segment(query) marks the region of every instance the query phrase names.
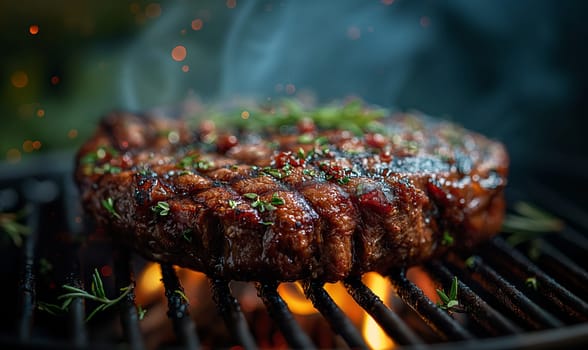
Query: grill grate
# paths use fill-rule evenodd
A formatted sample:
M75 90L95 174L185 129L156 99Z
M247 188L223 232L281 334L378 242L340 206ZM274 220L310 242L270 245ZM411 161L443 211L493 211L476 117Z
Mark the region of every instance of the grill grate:
M568 346L588 343L588 273L582 255L588 254L588 239L569 225L561 234L540 239L540 259L532 260L520 250L512 248L499 236L468 256L451 253L442 260L429 262L422 267L437 285L448 290L454 275L459 278L459 300L466 312L462 314L451 314L441 309L402 271L393 271L387 276L401 302L422 319L431 334L424 334L404 317L406 312L388 308L361 280L351 278L343 282L345 287L357 304L371 315L396 344L412 349L433 348L458 345L473 348L523 348L541 344ZM83 233L74 187L58 172L56 176L34 177L8 185L18 188L29 208L26 222L32 231L22 248L18 293L19 301L15 314L18 320L16 329L0 333L0 343L20 347L63 348L87 348L97 334L105 334L103 330L96 331L84 321L87 310L83 299L74 300L66 316L69 327L64 337L39 330L37 318L42 317L35 310L39 292L39 251L47 239L61 245L65 284L84 287L81 276L88 267L79 261L80 238ZM172 265L162 264L161 268L170 319L177 343L188 349L202 347L196 324L190 314L190 305L182 295L184 290ZM313 348L318 347L300 325L277 290L278 283L256 283L258 296L290 348ZM231 344L238 344L246 349L256 349L258 344L251 330L252 326L232 292L228 281L210 280L212 298L233 340ZM351 321L329 295L322 284L314 281L304 281L303 286L305 294L336 334L351 348L368 348L366 341ZM117 306L123 338L111 337L112 343L102 345L107 347L124 342L132 349L147 348L142 332L132 292ZM133 254L124 248L114 245L112 254L116 291L134 282ZM55 196L34 196L47 190L30 188L32 184L46 187L48 183L59 189ZM527 277L536 277L539 287L536 291L525 286ZM54 229L47 222L48 214L51 222L64 221L65 227Z

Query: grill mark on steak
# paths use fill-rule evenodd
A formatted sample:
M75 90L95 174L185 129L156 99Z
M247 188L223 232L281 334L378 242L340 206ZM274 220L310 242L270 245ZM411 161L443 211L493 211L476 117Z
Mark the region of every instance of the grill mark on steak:
M242 280L295 280L309 278L334 281L369 271L387 272L392 268L416 264L443 253L448 248L441 244L444 231L453 235L457 247L470 247L499 231L504 210L503 191L508 164L506 153L502 145L447 123L406 116L384 120L389 132L385 136L369 134L358 137L347 131L312 130L312 138L326 140L325 145L301 142L298 134L243 132L237 140L229 134L218 134L216 152L208 142L210 130L190 131L184 123L172 120L137 116L125 113L106 117L93 137L79 151L76 178L81 190L84 207L98 222L111 230L117 239L130 245L148 258L197 269L215 277ZM262 211L248 195L254 192L260 202L270 203L275 195L284 203ZM119 218L104 210L101 201L112 198ZM166 201L171 209L163 216L151 209L160 201ZM175 143L168 136L173 130Z

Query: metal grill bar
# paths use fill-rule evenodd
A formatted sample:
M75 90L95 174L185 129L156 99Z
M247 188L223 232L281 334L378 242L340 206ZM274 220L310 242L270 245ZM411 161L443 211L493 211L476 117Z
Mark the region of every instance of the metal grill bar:
M30 340L33 324L33 318L35 306L35 293L36 287L34 271L35 254L38 235L40 215L40 210L39 205L32 204L27 219L27 225L30 229L30 233L25 242L22 264L21 280L19 284L20 312L20 318L18 324L18 333L21 341L26 342Z
M77 346L82 347L87 345L87 333L85 325L85 304L82 298L74 298L69 307L70 337L74 345ZM66 283L77 288L83 289L83 285L77 273L70 273L66 279ZM79 265L77 262L72 265L72 271L75 270L79 271Z
M363 349L367 349L368 347L358 331L343 312L334 302L319 282L311 281L304 281L303 286L306 297L310 299L316 309L323 315L330 325L334 333L339 334L347 343L352 348Z
M398 296L407 304L416 311L419 316L437 333L446 340L465 340L472 339L473 335L465 329L455 320L437 306L424 294L422 290L409 280L408 280L403 272L390 274L390 280L396 287Z
M164 284L166 297L168 301L168 317L172 320L175 333L187 349L195 349L200 347L199 340L196 331L195 325L189 314L189 302L184 297L183 293L184 291L173 267L171 264L161 264L162 278Z
M542 295L555 305L558 310L562 310L565 314L569 315L580 321L584 321L588 320L588 304L569 291L558 283L552 278L539 269L535 264L518 251L509 246L502 238L496 238L489 243L495 250L488 259L492 259L493 263L503 266L523 279L534 276L541 287L537 289ZM508 266L505 265L508 260Z
M258 294L264 303L271 318L278 323L278 325L283 335L290 347L301 349L313 349L316 347L294 319L292 314L285 302L277 292L277 283L256 283Z
M497 311L483 300L476 294L465 284L460 279L458 282L459 298L471 317L475 320L477 324L485 329L490 334L494 336L508 334L515 334L523 331L515 324ZM439 262L435 261L427 264L427 268L436 279L449 283L453 276L449 270Z
M214 301L229 330L240 344L246 349L257 349L256 343L249 329L243 313L237 300L232 295L227 282L223 280L211 279L210 282Z
M67 269L66 284L83 289L83 283L80 277L80 265L77 253L79 250L79 245L72 242L83 233L83 227L81 221L81 213L80 206L73 183L69 177L64 177L62 182L63 192L63 197L61 200L61 205L66 221L66 225L69 236L68 245L66 249L67 254L66 261L68 262ZM85 301L81 298L74 298L69 306L70 337L74 345L78 347L85 347L88 343L88 339L85 318Z
M462 262L461 264L455 259L449 259L448 262L453 264L457 263L455 269L463 269L468 268L473 272L465 277L474 281L480 285L486 291L495 298L498 303L504 307L503 311L507 312L529 326L533 329L542 329L546 327L550 327L554 328L563 326L563 323L541 308L520 291L513 285L507 281L493 269L483 262L482 258L478 256L472 256L468 261L467 267Z
M543 240L539 246L541 257L538 262L541 268L554 276L558 276L558 280L564 284L579 296L584 296L588 297L588 272L575 263L559 250L550 244L544 241Z
M136 306L134 301L135 297L134 292L131 290L119 304L122 327L125 335L132 350L140 350L145 348L139 325L139 321ZM115 282L116 290L129 286L133 281L131 276L130 253L128 249L116 245L113 252L114 258Z
M361 307L369 313L389 336L397 343L401 345L410 345L423 344L423 340L419 338L397 314L384 305L380 298L376 295L358 279L354 278L349 278L344 283L348 292Z

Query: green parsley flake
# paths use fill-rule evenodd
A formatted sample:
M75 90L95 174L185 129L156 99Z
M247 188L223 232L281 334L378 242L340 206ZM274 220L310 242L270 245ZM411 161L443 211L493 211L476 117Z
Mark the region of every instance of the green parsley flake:
M156 212L158 215L162 216L166 216L169 214L170 210L169 204L167 202L163 201L159 201L156 206L152 207L152 211Z

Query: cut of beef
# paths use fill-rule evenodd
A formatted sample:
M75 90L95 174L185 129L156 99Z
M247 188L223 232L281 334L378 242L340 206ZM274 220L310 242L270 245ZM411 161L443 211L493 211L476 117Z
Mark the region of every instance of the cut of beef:
M501 226L505 205L503 194L508 166L508 157L503 145L451 123L413 114L374 116L370 110L363 108L352 113L343 109L339 118L334 111L286 113L256 117L254 112L239 116L240 125L225 128L226 122L203 120L195 127L188 121L114 112L103 119L95 134L78 152L76 176L85 209L99 224L111 231L115 239L129 245L149 259L171 263L201 271L213 277L238 280L296 280L309 278L332 282L370 271L386 272L392 269L416 264L441 254L449 248L467 248L496 234Z

